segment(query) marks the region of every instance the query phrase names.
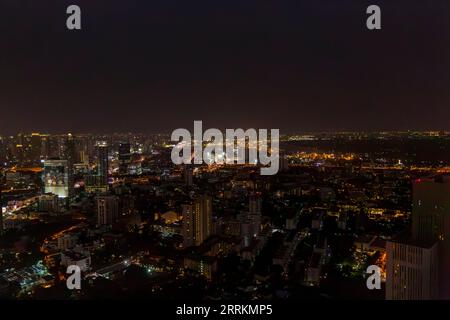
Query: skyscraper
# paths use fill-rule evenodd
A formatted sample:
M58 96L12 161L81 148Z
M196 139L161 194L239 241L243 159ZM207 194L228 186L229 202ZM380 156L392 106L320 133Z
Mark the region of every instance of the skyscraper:
M189 204L185 204L183 205L182 205L183 227L182 231L183 239L183 246L185 247L189 247L195 245L195 236L194 232L195 220L195 214L193 205Z
M388 278L386 284L386 299L391 300L426 300L437 299L439 295L438 274L438 243L434 242L426 243L422 241L416 241L410 239L399 241L387 241L387 272Z
M450 267L450 176L440 175L430 178L418 179L413 182L412 227L412 235L406 239L391 241L387 242L387 272L386 299L450 299L450 278L448 274Z
M0 169L0 236L3 232L3 215L2 198L3 180L3 173Z
M413 184L412 226L412 235L415 240L426 242L439 242L438 250L439 268L439 297L442 299L450 299L450 275L448 274L450 269L450 176L446 175L437 175L439 176L416 180Z
M108 145L106 142L102 141L101 142L97 142L96 146L97 154L97 170L98 184L104 186L108 185L108 172L109 168L108 157Z
M37 163L40 161L41 157L42 146L42 142L41 135L38 133L32 133L31 136L30 140L31 144L29 152L30 160L32 160L32 162Z
M262 200L260 195L256 193L255 194L251 194L249 198L249 214L254 215L261 215Z
M184 241L183 243L185 247L194 246L192 245L198 246L199 245L212 234L212 197L204 195L199 197L195 200L193 205L183 205L183 233Z
M77 156L74 138L72 134L68 134L66 142L65 151L65 156L67 160L68 168L69 197L73 195L74 193L74 165L76 161Z
M102 225L111 225L117 222L119 217L119 199L115 196L99 196L96 198L97 206L97 224L101 226Z
M184 167L183 176L185 184L187 187L191 187L193 184L193 168L190 166L188 165Z
M259 193L252 193L249 198L249 208L248 212L244 212L238 215L238 219L240 224L241 230L241 235L244 241L244 246L249 246L252 239L260 233L261 229L261 213L262 201L261 197Z
M435 240L450 240L450 177L441 175L436 177L416 180L413 184L412 224L412 231L414 239L426 241Z
M131 158L130 143L120 143L119 148L119 173L122 174L127 174L128 172L128 167L131 163Z

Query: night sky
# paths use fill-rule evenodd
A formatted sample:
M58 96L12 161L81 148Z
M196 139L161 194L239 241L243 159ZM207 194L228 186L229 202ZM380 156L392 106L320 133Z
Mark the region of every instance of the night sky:
M450 129L450 0L370 1L354 0L130 0L0 0L0 134L33 131L54 133L73 132L169 132L180 127L192 128L194 120L204 120L204 127L235 128L280 128L282 133L306 131L361 130ZM375 3L382 8L382 31L369 31L366 27L366 7ZM66 30L66 7L75 3L82 8L82 31Z

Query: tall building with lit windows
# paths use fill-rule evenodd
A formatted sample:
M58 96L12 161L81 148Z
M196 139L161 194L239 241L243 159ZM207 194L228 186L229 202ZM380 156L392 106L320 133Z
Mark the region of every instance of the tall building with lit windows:
M42 139L40 134L38 133L32 133L30 139L30 148L29 152L30 160L35 163L39 163L41 159L42 153Z
M387 268L386 299L391 300L431 300L438 299L439 295L439 287L438 242L432 242L426 243L422 241L415 241L411 239L406 240L388 241L386 246L387 252Z
M0 236L3 232L3 214L2 197L2 189L3 187L2 174L0 170Z
M418 179L413 182L412 228L412 237L416 240L426 242L438 241L439 277L439 297L442 299L450 299L450 277L449 273L450 267L450 175L438 175L424 179Z
M68 162L67 160L53 159L49 159L44 162L43 180L44 188L44 193L51 193L56 195L60 198L67 198L69 195L69 173Z
M130 143L120 143L119 148L119 152L118 156L119 160L119 173L122 174L127 174L128 172L128 168L131 163L131 152Z
M73 136L69 133L67 136L66 140L65 151L65 158L67 159L68 169L68 173L69 193L69 197L74 195L74 165L77 159L75 141Z
M108 173L109 169L108 156L108 152L109 148L107 143L103 141L99 142L98 141L96 145L97 157L97 169L98 183L101 185L108 185Z
M118 221L119 215L119 199L115 196L106 195L108 196L99 196L96 198L97 208L97 224L101 226L104 225L112 225Z
M254 193L249 196L249 207L248 211L242 212L237 216L241 231L240 230L240 234L243 239L243 245L246 247L250 245L252 240L253 239L258 236L261 231L261 226L262 218L261 213L262 201L260 193Z
M433 177L417 179L413 183L412 224L412 234L408 239L387 242L387 272L386 299L450 299L450 278L448 270L450 270L450 176L444 175L433 176Z
M109 164L108 155L109 151L108 144L103 141L99 141L95 143L96 165L96 170L91 172L85 178L85 188L86 192L91 193L96 193L101 194L107 192L109 188L108 181Z
M188 166L190 165L186 166L185 165L183 172L183 176L185 184L187 187L191 187L193 184L193 170L192 166Z
M197 246L203 243L212 233L212 197L204 195L197 198L194 202L194 204L183 205L183 236L184 240L183 243L184 247Z
M190 247L194 245L195 245L195 236L194 232L195 222L195 215L194 208L192 204L186 204L182 205L183 227L182 231L183 241L183 246L186 247Z

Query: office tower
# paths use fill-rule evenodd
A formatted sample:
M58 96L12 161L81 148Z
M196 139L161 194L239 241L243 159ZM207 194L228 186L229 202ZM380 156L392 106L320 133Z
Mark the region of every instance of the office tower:
M419 299L450 299L450 278L448 274L450 267L450 177L443 175L433 177L418 179L413 182L412 227L412 236L408 239L388 242L387 248L388 266L386 287L392 289L386 291L386 298L396 299L396 296L407 300L411 295ZM415 270L421 273L423 282L418 281L417 277L409 279L407 284L400 282L402 279L394 273L399 267L403 270ZM405 260L405 256L397 257L393 251L398 246L408 253L407 257L416 257L412 254L422 254L422 260ZM434 275L427 280L427 273L437 265L437 283L434 279ZM403 286L405 291L401 293L393 289ZM427 286L435 286L428 291ZM436 297L433 289L437 290ZM423 281L429 281L427 285ZM417 292L422 293L420 297Z
M261 197L259 193L252 193L249 198L249 208L248 212L244 212L238 215L238 220L240 224L241 231L241 235L244 242L244 246L250 246L251 240L259 234L261 230L261 212L262 202Z
M440 175L429 178L416 180L413 184L412 226L412 235L415 240L426 242L439 242L438 250L439 268L439 297L442 299L450 299L450 275L448 274L450 269L450 176L446 175Z
M412 228L413 238L424 241L443 240L450 238L450 176L439 176L434 178L418 179L413 184L412 224Z
M104 142L97 142L96 146L97 154L97 170L98 184L103 186L108 185L108 172L109 168L108 159L108 147L107 143L103 141Z
M7 156L8 151L6 139L5 141L4 137L0 136L0 163L6 162L8 157Z
M47 134L42 134L41 137L41 156L43 159L47 159L48 157L49 140L49 135Z
M64 155L61 151L62 147L61 142L59 136L51 135L42 135L42 150L43 158L46 159L59 158L64 156Z
M41 135L41 150L42 158L44 159L48 159L59 158L63 156L65 156L59 151L61 151L59 137L54 135L42 134Z
M212 234L212 198L206 195L202 195L194 201L194 206L196 217L196 234L195 232L197 243L202 243L206 239Z
M2 196L3 182L3 174L1 170L0 172L0 236L3 232L3 200Z
M438 270L438 242L433 242L426 244L421 241L407 240L402 241L387 241L387 272L388 278L386 284L386 299L391 300L424 300L437 299L439 295Z
M74 137L69 133L67 137L65 149L65 159L66 157L68 163L69 193L69 197L74 195L74 165L76 162L77 156L75 142Z
M42 143L41 135L38 133L33 133L31 134L30 143L29 156L30 160L34 163L39 163L40 159L41 159Z
M256 193L255 194L251 194L249 198L249 214L252 215L261 215L262 200L260 195Z
M187 247L195 245L195 247L199 245L212 234L212 198L209 196L200 196L195 200L193 205L183 205L183 228L184 246Z
M64 152L65 157L68 161L69 162L73 164L77 162L78 158L76 145L75 140L75 139L72 134L69 133L66 138L65 143L65 148Z
M128 167L131 163L131 158L130 143L120 143L119 148L119 173L122 174L127 174L128 172Z
M79 152L80 163L88 165L89 163L89 156L86 152L86 151L83 150Z
M183 173L184 181L186 186L189 187L193 185L193 168L190 166L185 166L184 169Z
M38 204L38 210L42 212L58 212L59 210L59 198L57 195L51 194L45 194L41 196L40 196Z
M184 204L183 206L182 204L183 227L182 231L183 241L183 246L185 247L189 247L195 245L194 226L195 214L193 205L188 204Z
M261 214L262 200L260 194L256 193L251 195L250 194L249 203L249 207L248 220L249 218L251 225L252 223L252 229L254 233L254 237L260 233L261 229Z
M117 222L119 215L119 199L115 196L99 196L96 198L97 206L97 225L111 225Z
M25 158L25 153L23 145L21 143L17 143L15 146L14 151L14 157L17 164L21 166L23 165L26 157Z
M43 177L44 189L44 193L52 193L57 195L61 198L67 198L69 195L69 173L68 164L67 160L52 159L48 160L45 160L44 165Z

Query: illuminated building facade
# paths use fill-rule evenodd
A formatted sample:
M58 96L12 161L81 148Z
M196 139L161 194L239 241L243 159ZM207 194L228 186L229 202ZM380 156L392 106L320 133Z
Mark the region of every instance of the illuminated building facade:
M65 156L67 160L68 166L69 189L69 196L72 196L74 193L74 181L73 179L74 165L76 162L77 155L74 137L70 134L68 134L66 142Z
M43 179L45 193L52 193L56 195L60 198L67 198L69 195L69 177L68 160L56 160L45 160L44 164Z
M450 288L448 271L450 267L450 177L445 175L432 176L434 177L418 179L413 182L412 225L412 236L407 239L387 242L387 272L386 299L405 299L409 300L450 299Z
M119 156L118 154L119 162L119 173L122 174L127 174L128 172L128 167L131 163L131 158L130 143L120 143L119 148Z
M96 146L97 154L97 168L98 184L101 185L108 185L108 175L109 167L108 156L108 152L109 148L107 143L102 141L103 142L98 142Z
M3 208L2 199L3 177L0 171L0 236L3 232Z
M212 198L209 196L201 196L196 199L193 205L183 205L183 236L184 240L183 243L184 247L195 246L199 245L212 234Z
M187 187L191 187L193 184L193 169L192 167L188 165L189 166L184 167L183 175L185 184Z
M450 275L447 274L450 269L450 176L446 175L439 175L434 177L414 181L413 186L412 226L412 235L415 240L426 242L439 242L438 250L439 268L439 297L442 299L450 299Z
M101 226L104 225L111 225L117 222L119 217L119 199L115 196L99 196L96 198L97 208L97 224Z
M393 241L387 241L387 270L386 299L391 300L424 300L437 299L439 292L438 279L439 281L438 262L438 242L432 244L426 245L420 242L408 241L395 242Z

